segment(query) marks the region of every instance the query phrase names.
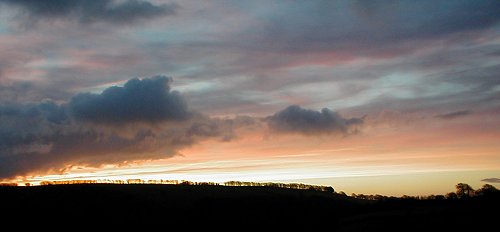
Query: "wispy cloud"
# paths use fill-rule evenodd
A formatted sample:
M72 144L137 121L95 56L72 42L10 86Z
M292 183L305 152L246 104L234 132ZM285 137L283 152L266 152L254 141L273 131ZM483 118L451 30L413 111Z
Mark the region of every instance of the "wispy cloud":
M485 178L487 179L482 179L481 181L489 183L500 183L500 178Z
M440 114L435 116L436 118L445 119L449 120L461 117L466 116L472 113L471 111L467 110L460 110L462 111L458 111L442 114Z

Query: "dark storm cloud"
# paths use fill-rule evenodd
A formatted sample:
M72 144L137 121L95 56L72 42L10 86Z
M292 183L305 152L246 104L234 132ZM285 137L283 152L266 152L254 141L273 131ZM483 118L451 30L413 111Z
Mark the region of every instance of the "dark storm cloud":
M42 130L30 130L23 134L11 134L6 136L11 142L0 149L0 179L33 173L45 173L49 171L60 171L70 166L80 165L89 166L98 166L104 164L112 164L138 160L150 160L170 157L177 154L177 150L195 142L194 137L188 137L184 129L157 131L149 128L136 128L127 134L111 131L96 127L89 126L85 128L72 124L58 126L48 125Z
M22 146L30 144L34 141L39 140L45 132L48 132L49 128L53 126L57 126L67 119L66 115L63 108L51 102L47 102L36 105L0 105L0 151L11 151L18 146Z
M444 119L448 120L457 118L465 116L471 114L472 112L468 110L460 110L462 111L457 111L444 114L440 114L435 116L437 118Z
M100 94L95 94L89 93L79 94L72 98L68 105L71 112L75 119L88 122L108 124L121 124L135 122L142 122L153 123L171 120L184 120L190 117L185 101L178 92L170 90L170 85L171 79L164 76L158 76L141 80L136 78L130 80L122 87L113 86L105 90Z
M201 140L215 138L225 142L235 137L234 130L245 125L238 119L232 119L222 120L199 117L187 123L175 126L158 124L151 126L130 127L110 130L99 126L83 125L68 120L61 124L54 123L45 118L38 116L37 124L32 124L24 118L9 120L17 124L28 123L20 132L19 127L11 128L16 130L7 131L3 126L0 130L0 137L3 141L0 145L0 179L35 173L59 172L71 166L99 166L103 164L117 164L135 161L151 160L167 158L178 154L178 150L189 146ZM12 114L12 118L19 115ZM35 126L32 129L29 125Z
M345 134L351 132L354 127L363 123L363 118L352 118L348 119L343 117L337 113L325 108L319 111L304 109L296 105L292 105L283 110L278 112L273 115L266 118L266 120L271 129L281 132L287 133L287 132L304 134L309 135L341 133Z
M127 0L123 1L107 0L90 1L86 0L73 0L69 1L63 0L52 0L48 1L32 0L1 0L0 2L12 6L20 8L22 16L26 16L26 19L33 23L45 19L63 19L76 20L81 23L107 22L115 24L123 24L132 23L144 19L149 19L161 16L174 14L177 7L175 4L166 4L156 5L147 1L137 0Z
M500 183L500 178L485 178L487 179L482 179L481 181L489 183Z
M151 78L131 79L122 87L110 87L101 94L78 94L69 103L60 105L49 101L33 104L0 104L0 179L35 173L57 172L76 165L95 166L141 160L150 160L170 157L177 154L179 149L184 148L204 139L215 138L225 141L235 138L235 129L255 124L255 119L248 117L237 117L229 119L210 118L194 111L188 111L183 99L177 92L170 91L169 78L162 76L156 76Z

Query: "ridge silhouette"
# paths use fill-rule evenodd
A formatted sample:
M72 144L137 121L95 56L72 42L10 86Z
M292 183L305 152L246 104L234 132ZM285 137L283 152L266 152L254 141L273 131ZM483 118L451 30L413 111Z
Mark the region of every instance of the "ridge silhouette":
M0 186L0 195L2 210L6 212L2 218L9 223L28 221L37 225L53 221L68 223L84 222L89 226L103 225L116 227L131 226L157 226L172 223L185 229L200 228L229 229L233 228L258 229L289 229L298 230L329 229L333 231L397 231L448 230L462 231L488 227L488 222L493 222L497 216L494 212L500 207L500 191L488 184L477 190L463 183L457 184L457 191L453 194L440 195L391 197L391 196L355 194L348 196L342 192L319 191L312 189L295 189L276 186L228 186L204 184L195 185L182 183L176 185L166 184L73 184L46 185L26 187L14 186Z

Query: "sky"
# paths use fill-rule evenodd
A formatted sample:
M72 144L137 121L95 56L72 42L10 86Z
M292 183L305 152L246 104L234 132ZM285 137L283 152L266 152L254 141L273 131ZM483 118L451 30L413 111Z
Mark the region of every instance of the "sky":
M338 191L373 194L404 195L443 194L453 190L456 183L465 182L476 188L488 183L500 188L500 0L454 1L378 1L169 1L135 0L70 1L0 0L0 180L31 183L47 180L90 179L169 179L222 182L233 180L267 182L297 182L332 186Z

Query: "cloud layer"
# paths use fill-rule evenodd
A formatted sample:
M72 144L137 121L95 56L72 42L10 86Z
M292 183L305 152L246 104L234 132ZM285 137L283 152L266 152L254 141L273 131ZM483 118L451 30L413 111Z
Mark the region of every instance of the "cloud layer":
M390 2L336 1L332 2L318 1L296 2L284 5L258 2L215 2L204 4L186 1L163 5L152 1L4 1L8 7L3 16L6 20L0 27L5 36L1 38L0 48L4 55L0 57L0 71L3 81L0 85L1 98L36 102L47 98L57 101L65 101L86 87L93 87L124 80L123 76L150 76L161 72L177 77L177 83L186 87L186 99L194 109L216 115L256 113L265 116L294 103L314 109L326 105L342 111L353 110L367 115L383 107L406 111L425 109L431 107L442 108L440 112L454 112L465 108L475 112L494 104L499 84L497 75L500 65L495 61L500 51L497 35L500 19L499 2L494 0L466 1L410 1ZM24 30L15 30L15 25L23 21L24 15L33 15L40 27ZM19 96L14 88L23 88L27 96ZM79 24L50 24L54 21L75 22ZM148 24L132 24L145 19ZM127 27L114 27L121 22ZM231 23L227 23L227 17L231 17Z
M150 2L141 0L127 0L123 1L109 0L92 1L80 0L69 1L59 0L44 1L30 0L1 0L0 2L11 6L18 7L20 11L20 16L31 23L35 23L40 20L51 20L55 19L68 20L75 20L80 23L84 24L88 23L105 22L119 25L133 23L140 20L149 19L174 14L177 7L175 4L169 4L155 5Z

